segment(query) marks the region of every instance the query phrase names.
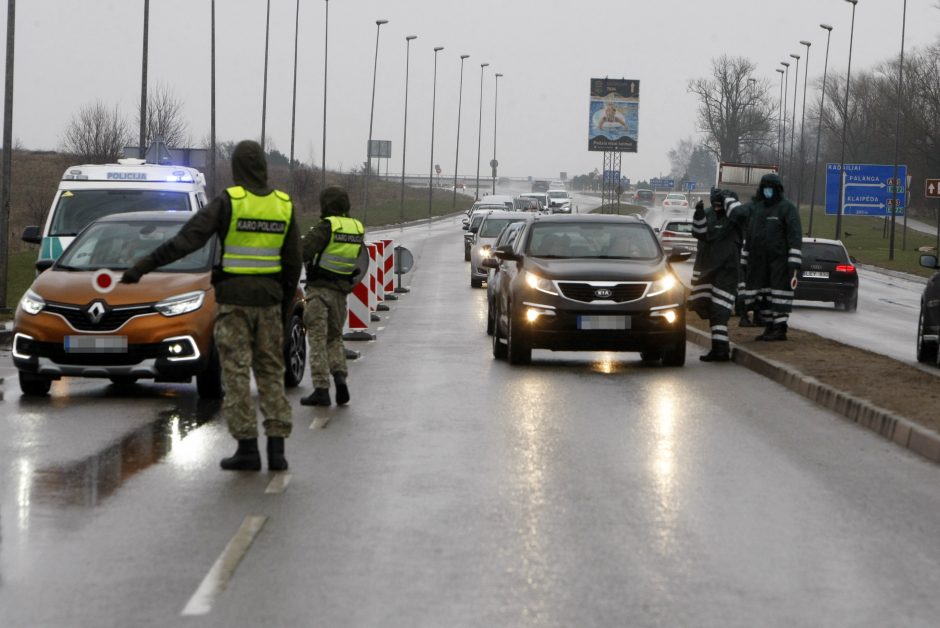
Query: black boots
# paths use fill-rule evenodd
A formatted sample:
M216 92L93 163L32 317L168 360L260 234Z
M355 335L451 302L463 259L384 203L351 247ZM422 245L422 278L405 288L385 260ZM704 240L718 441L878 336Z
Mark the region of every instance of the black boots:
M756 337L755 340L764 341L783 341L787 340L787 323L772 323L767 325L764 332Z
M746 312L741 315L739 322L739 327L754 327L758 325L754 322L753 322Z
M331 405L331 402L328 388L315 388L313 392L309 395L301 398L301 404L307 406L327 406ZM348 390L347 392L347 402L348 400Z
M333 374L334 381L336 389L336 401L337 405L344 405L349 402L350 398L348 387L346 381L346 374L344 373L338 372Z
M711 350L707 353L700 356L699 359L704 362L725 362L730 361L731 357L730 352L730 346L728 342L718 341L713 341Z
M284 455L285 439L282 437L267 437L267 445L268 467L270 471L284 471L288 469L288 463Z
M236 453L232 456L221 460L221 468L225 470L248 471L260 471L261 467L261 461L258 446L257 438L245 439L238 440L238 447Z

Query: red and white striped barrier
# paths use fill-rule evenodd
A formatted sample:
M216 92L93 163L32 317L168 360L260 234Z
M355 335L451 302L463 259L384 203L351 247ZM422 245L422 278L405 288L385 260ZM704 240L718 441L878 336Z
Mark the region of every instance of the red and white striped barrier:
M366 243L370 258L368 285L369 285L369 306L370 312L376 312L378 303L377 292L377 282L378 250L375 243Z
M371 287L374 283L374 259L373 247L369 247L370 258L369 269L361 281L354 286L353 291L347 296L347 323L344 329L344 340L373 340L374 336L368 332L374 300L374 291Z
M384 282L384 292L387 299L392 300L398 299L394 293L395 289L394 282L394 241L390 239L384 239L382 242L384 246L383 266Z
M385 265L384 261L386 245L384 240L378 240L373 243L376 248L376 297L379 304L382 304L385 300L386 293L385 288ZM387 309L380 306L376 309L382 310Z

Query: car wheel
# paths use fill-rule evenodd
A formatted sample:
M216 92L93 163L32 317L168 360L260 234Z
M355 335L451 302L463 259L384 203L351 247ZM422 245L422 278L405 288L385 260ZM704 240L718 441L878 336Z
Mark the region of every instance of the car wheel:
M925 313L922 305L919 315L917 333L917 358L918 362L929 364L935 362L938 356L938 344L925 341L924 336L924 325Z
M661 349L648 349L640 352L640 357L643 362L655 362L661 360L663 354Z
M464 261L469 262L471 259L471 255L470 248L466 246L465 245L464 256Z
M489 335L493 335L494 331L494 318L492 305L488 303L487 316L486 333Z
M482 288L483 284L483 280L482 279L478 279L471 277L470 282L471 289L472 288Z
M302 383L305 371L307 346L305 330L301 314L296 312L291 315L285 333L286 342L284 350L285 372L285 387L290 388L296 387Z
M510 309L507 318L508 327L507 332L507 357L510 364L517 365L524 365L531 363L531 354L532 350L521 328L521 323L513 317Z
M51 388L51 380L50 378L22 371L19 371L19 382L22 394L25 396L44 396L48 394Z
M135 376L116 376L109 379L115 386L120 387L127 387L131 386L137 382L139 378Z
M198 395L202 398L213 399L220 399L223 395L223 390L220 361L218 351L214 343L210 347L209 359L205 369L200 373L196 375L196 382Z
M849 312L853 312L857 311L858 297L858 293L857 288L851 295L844 303L844 309Z
M495 359L505 359L507 356L507 346L502 341L499 322L500 314L497 306L494 313L494 320L492 338L492 352Z
M685 364L686 354L686 338L685 333L681 333L676 339L673 345L663 350L662 357L662 362L663 366L672 367L680 367Z

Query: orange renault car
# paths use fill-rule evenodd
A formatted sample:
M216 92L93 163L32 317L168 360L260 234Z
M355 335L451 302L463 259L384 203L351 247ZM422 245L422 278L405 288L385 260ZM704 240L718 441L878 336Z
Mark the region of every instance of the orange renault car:
M189 382L195 376L199 396L212 398L223 395L219 359L212 337L216 306L211 277L220 253L217 238L196 252L146 275L136 284L119 284L119 278L132 262L174 236L192 215L188 212L157 212L120 213L101 218L86 227L54 263L41 273L21 299L15 315L12 353L23 395L46 395L53 381L65 376L108 378L117 385L129 385L141 378L164 382ZM306 348L302 294L299 289L285 324L285 385L296 386L302 381L305 368Z

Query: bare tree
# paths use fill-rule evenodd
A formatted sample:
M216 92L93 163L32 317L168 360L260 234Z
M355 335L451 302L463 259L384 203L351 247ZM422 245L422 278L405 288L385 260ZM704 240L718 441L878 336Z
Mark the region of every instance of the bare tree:
M167 85L160 83L153 90L149 92L147 100L145 145L149 146L156 136L162 136L168 147L186 147L190 142L187 123L183 116L183 102L175 96ZM138 103L137 112L137 122L139 127L140 117L140 108Z
M110 108L99 100L93 104L82 107L78 114L73 115L63 137L63 150L76 156L88 163L112 163L123 154L123 150L130 140L130 132L125 118L121 115L117 106Z
M689 80L688 91L699 97L698 122L699 128L705 135L704 145L723 161L744 161L773 142L775 105L770 95L770 85L766 79L758 79L753 76L755 65L751 60L741 57L731 57L724 55L712 61L712 77Z

